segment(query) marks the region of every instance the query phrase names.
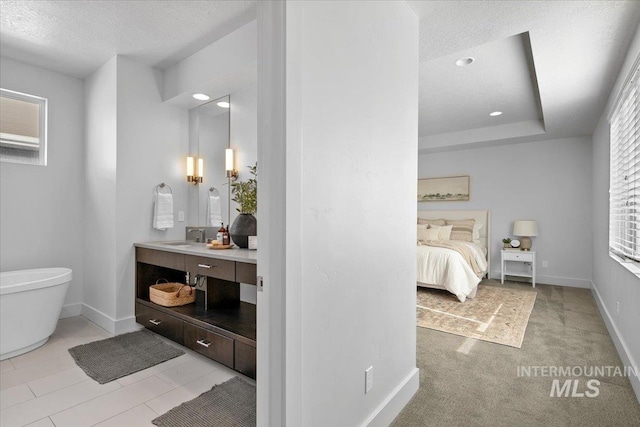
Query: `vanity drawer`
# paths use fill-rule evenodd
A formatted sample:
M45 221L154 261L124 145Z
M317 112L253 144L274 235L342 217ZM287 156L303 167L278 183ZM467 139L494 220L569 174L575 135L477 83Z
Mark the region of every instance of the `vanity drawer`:
M514 261L529 262L533 262L533 253L529 253L525 251L515 252L517 251L506 251L503 255L503 259L506 261Z
M185 346L191 349L231 368L234 368L234 340L230 338L220 335L185 322L183 332Z
M154 250L143 248L136 248L136 261L152 265L170 268L181 271L185 271L185 255L171 252Z
M252 264L240 262L236 262L236 277L235 281L242 283L256 285L257 279L256 280L257 273L256 264Z
M256 348L239 341L235 341L235 356L234 369L237 371L242 373L251 378L256 379Z
M163 312L154 309L145 305L136 302L136 321L150 330L166 337L178 343L182 344L183 340L183 321Z
M235 261L230 261L205 257L187 256L185 261L186 263L186 269L193 275L198 274L229 281L235 281Z

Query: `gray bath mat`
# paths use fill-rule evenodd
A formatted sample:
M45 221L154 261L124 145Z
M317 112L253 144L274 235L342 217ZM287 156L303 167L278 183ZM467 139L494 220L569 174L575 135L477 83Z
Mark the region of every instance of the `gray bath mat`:
M196 398L184 403L153 420L152 423L157 426L164 427L256 427L256 388L238 377L234 377L204 393Z
M173 347L156 337L154 333L142 330L74 347L68 350L79 366L87 375L102 384L112 381L182 355L183 351Z

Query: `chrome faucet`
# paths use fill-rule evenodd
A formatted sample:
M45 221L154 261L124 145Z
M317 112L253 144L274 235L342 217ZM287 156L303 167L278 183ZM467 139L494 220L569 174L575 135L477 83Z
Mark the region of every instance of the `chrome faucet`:
M190 234L195 232L199 234L198 235L194 241L199 243L205 241L205 230L200 228L195 228L193 229L189 229L187 232L188 238ZM186 239L189 240L189 238Z

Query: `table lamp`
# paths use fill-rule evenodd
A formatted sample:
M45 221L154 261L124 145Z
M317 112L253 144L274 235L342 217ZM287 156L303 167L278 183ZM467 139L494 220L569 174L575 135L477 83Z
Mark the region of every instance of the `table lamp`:
M520 240L521 244L520 249L524 251L530 251L532 244L530 237L537 236L538 232L537 222L534 220L515 220L513 227L513 234L521 237Z

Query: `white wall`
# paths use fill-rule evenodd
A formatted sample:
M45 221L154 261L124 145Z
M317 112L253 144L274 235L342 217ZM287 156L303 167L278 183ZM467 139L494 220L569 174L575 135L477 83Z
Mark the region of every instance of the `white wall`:
M117 240L116 252L117 274L116 289L117 321L124 321L134 316L135 275L134 242L184 239L186 222L178 222L178 212L187 210L187 187L185 158L188 151L188 110L163 103L161 95L162 72L118 55L117 115L118 127L116 218ZM174 228L164 231L152 229L152 217L153 209L152 196L156 186L162 182L168 184L173 189L174 219Z
M163 86L163 99L177 104L186 105L191 104L190 108L196 105L190 95L203 90L213 99L219 98L256 82L257 40L257 21L253 21L197 52L166 70Z
M578 137L558 140L535 142L441 153L419 155L419 178L464 175L470 175L470 202L419 202L418 210L489 210L491 214L491 249L493 277L500 277L500 251L503 237L515 237L512 233L513 221L519 219L533 219L538 222L539 236L533 238L533 247L537 252L537 281L541 283L570 286L590 287L591 273L591 249L592 244L591 219L591 137ZM542 268L542 260L548 261L548 268Z
M0 270L5 271L46 267L70 267L73 271L73 280L67 293L62 316L79 315L82 298L83 272L83 230L82 223L84 176L84 89L82 80L0 57L0 86L3 88L48 98L48 166L38 166L1 162L0 168Z
M625 365L640 367L640 336L638 329L640 322L640 279L609 256L608 251L609 207L609 193L610 129L607 117L622 85L640 52L640 28L632 43L609 100L593 136L592 188L593 194L593 249L592 254L594 295L622 360ZM630 381L640 402L640 381L636 376ZM616 302L620 302L620 311L617 315Z
M113 57L91 76L85 80L86 130L86 154L85 158L86 182L84 200L84 245L86 276L84 287L83 306L82 311L84 315L104 327L109 328L104 316L113 321L115 317L115 305L114 288L116 281L115 260L116 246L116 190L117 108L116 104L117 68L117 58Z
M318 2L286 2L286 184L283 188L268 187L282 172L267 151L276 150L279 142L266 140L258 156L267 189L260 192L260 208L272 212L259 213L259 227L268 247L277 239L286 238L286 285L276 279L283 264L272 255L260 253L258 268L267 274L265 287L286 287L286 396L286 425L327 426L387 425L418 388L415 340L415 234L418 89L418 21L405 2ZM367 395L364 391L364 373L369 366L374 366L375 386ZM286 196L286 217L269 216ZM286 220L286 236L270 232ZM258 352L268 347L260 347L263 327L259 324ZM268 295L258 294L259 323L261 304ZM263 124L267 129L278 128L282 123ZM271 319L273 330L278 330L277 318ZM267 121L270 115L262 111L261 119Z
M117 55L87 80L87 151L86 232L87 274L83 314L112 333L120 333L135 328L134 314L135 272L133 243L141 241L184 239L185 222L177 222L177 212L187 210L187 183L185 179L185 158L188 151L188 111L162 103L160 92L162 85L162 75L159 71ZM175 227L166 231L152 229L153 195L155 186L162 182L168 184L173 190Z

